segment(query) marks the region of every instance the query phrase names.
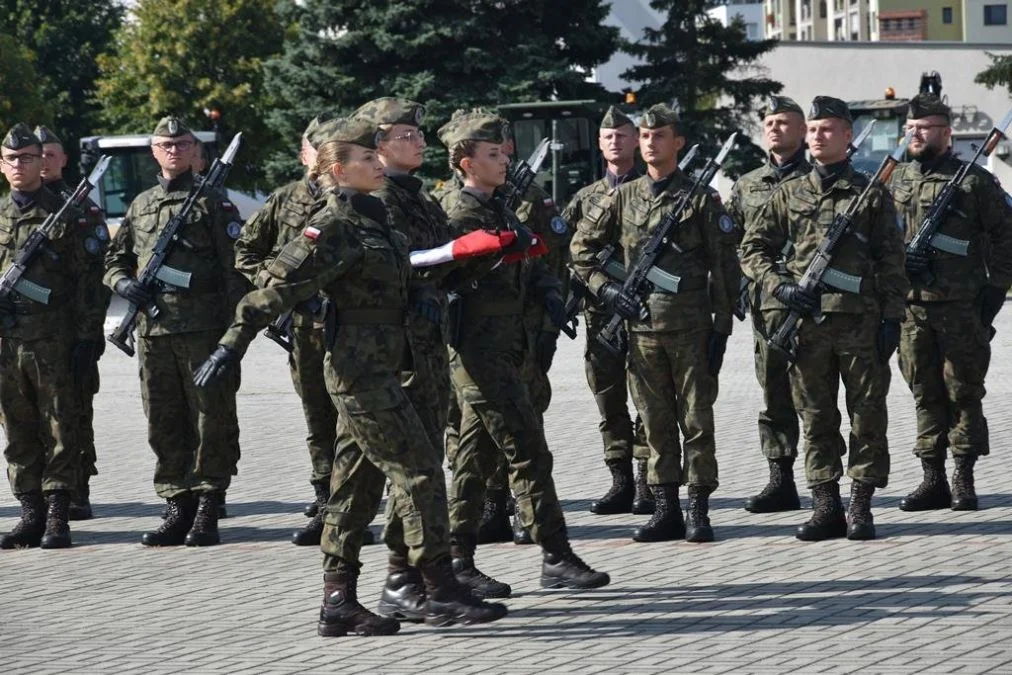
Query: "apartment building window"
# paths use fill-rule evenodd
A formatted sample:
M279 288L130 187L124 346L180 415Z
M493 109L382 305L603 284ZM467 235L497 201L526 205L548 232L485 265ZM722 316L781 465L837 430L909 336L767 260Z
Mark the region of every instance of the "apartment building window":
M953 24L953 7L942 7L942 24Z
M746 34L747 39L752 40L756 40L760 39L759 31L759 27L757 23L752 22L745 24Z
M827 4L826 0L821 0L819 4L819 15L821 19L827 18Z
M984 5L984 25L993 26L1007 25L1007 4L996 4L994 5Z

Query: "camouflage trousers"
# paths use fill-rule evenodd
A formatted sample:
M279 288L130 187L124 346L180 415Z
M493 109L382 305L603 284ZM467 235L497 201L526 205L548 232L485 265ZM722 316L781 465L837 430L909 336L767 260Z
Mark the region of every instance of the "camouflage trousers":
M74 490L78 496L86 495L91 476L98 475L93 421L94 417L93 401L100 387L98 366L95 362L86 379L77 390L77 423L75 434L79 451L78 460L79 462Z
M334 460L337 419L337 411L327 390L324 371L324 359L326 351L324 343L324 330L310 324L292 327L293 349L289 357L289 369L294 388L302 403L308 434L306 439L312 468L310 483L329 483Z
M629 336L629 371L632 396L641 415L650 452L647 480L649 485L680 484L713 488L718 487L718 470L715 445L713 407L718 391L718 380L709 374L707 350L712 321L709 313L701 308L691 317L686 317L686 328L670 332L631 332Z
M70 372L70 343L64 335L28 341L11 338L0 338L0 402L7 442L4 452L12 492L17 495L33 491L69 490L74 488L77 476L79 453L74 431L77 415L76 397Z
M221 378L208 387L198 388L193 383L192 374L217 346L221 331L198 332L138 338L137 352L139 359L142 402L148 422L148 441L156 456L154 486L159 497L168 498L190 491L195 492L226 491L236 470L239 454L239 430L236 411L236 397L240 376L238 364L233 364Z
M955 455L989 455L988 425L981 406L985 392L984 382L991 355L989 329L981 322L979 306L970 302L908 303L905 321L902 325L899 359L900 370L914 397L917 420L917 436L913 454L923 458L945 457L947 448Z
M754 347L755 376L763 392L764 408L759 412L758 427L762 455L769 459L796 457L800 432L798 416L791 397L785 394L791 390L788 372L789 362L783 354L767 345L767 337L774 334L788 314L783 310L771 310L763 311L753 310L752 315ZM759 297L753 296L751 307L760 307Z
M805 444L805 469L808 486L838 481L843 474L841 458L848 448L840 432L841 416L837 403L840 381L844 383L846 404L851 424L847 476L875 487L886 487L890 466L886 434L888 423L886 400L891 374L889 366L880 362L875 344L880 320L876 313L858 314L826 313L822 325L805 319L800 326L797 362L789 372L794 403L802 419Z

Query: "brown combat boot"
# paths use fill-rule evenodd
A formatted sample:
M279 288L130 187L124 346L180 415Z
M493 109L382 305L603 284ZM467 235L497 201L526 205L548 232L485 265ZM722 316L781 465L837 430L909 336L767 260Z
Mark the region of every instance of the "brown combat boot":
M369 611L358 602L357 595L358 570L345 569L337 572L328 572L324 574L324 599L320 611L318 626L318 635L324 637L342 637L351 632L362 636L383 635L393 635L399 631L400 625L396 619L379 616Z
M46 495L48 506L45 531L39 546L44 549L57 549L68 548L72 546L69 524L70 492L66 490L53 490Z
M387 577L378 606L378 614L401 621L423 622L426 614L426 597L424 584L420 571L416 568L409 565L406 558L391 553L389 560Z
M921 482L912 492L902 499L899 505L900 510L914 512L949 508L952 503L952 495L949 487L945 470L945 455L940 457L930 458L921 458L923 477Z
M474 596L468 588L460 584L453 572L450 556L444 556L436 560L424 563L419 567L426 589L427 599L425 623L441 627L449 626L457 623L470 624L492 622L504 617L509 612L504 604L486 602Z
M166 505L164 519L160 527L154 531L145 533L142 537L142 544L146 546L160 547L165 546L180 546L184 544L187 534L193 523L196 507L195 494L187 492L166 499Z
M608 515L630 513L635 495L635 488L631 460L627 458L605 460L613 482L609 489L602 497L591 504L590 512L599 515Z
M221 542L218 528L219 508L222 495L217 492L204 492L200 494L195 516L190 531L186 534L184 542L186 546L195 547L201 547L217 545Z
M46 504L41 491L31 491L15 495L21 505L21 517L10 533L0 538L0 549L10 549L36 547L40 545L46 526Z

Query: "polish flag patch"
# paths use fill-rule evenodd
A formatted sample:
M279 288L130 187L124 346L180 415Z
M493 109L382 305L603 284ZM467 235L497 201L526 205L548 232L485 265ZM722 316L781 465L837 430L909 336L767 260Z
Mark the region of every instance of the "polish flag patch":
M314 241L320 236L320 231L317 227L307 226L303 233L304 236Z

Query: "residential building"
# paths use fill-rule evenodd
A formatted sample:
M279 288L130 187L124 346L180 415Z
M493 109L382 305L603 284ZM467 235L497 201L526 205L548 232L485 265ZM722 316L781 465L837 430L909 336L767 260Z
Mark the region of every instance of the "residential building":
M732 0L706 11L710 16L726 26L738 18L743 22L747 39L752 40L760 40L764 38L763 22L764 12L762 0Z

